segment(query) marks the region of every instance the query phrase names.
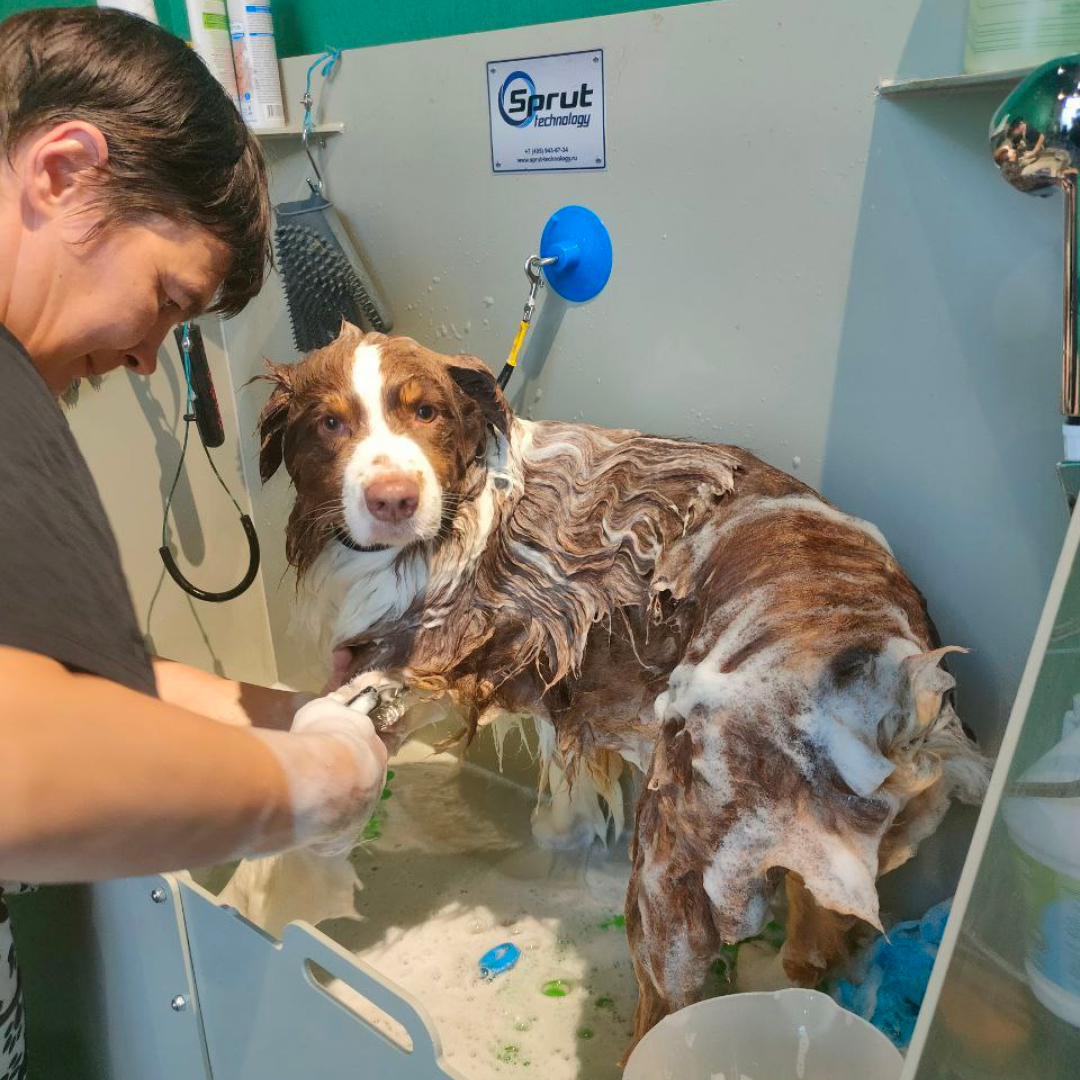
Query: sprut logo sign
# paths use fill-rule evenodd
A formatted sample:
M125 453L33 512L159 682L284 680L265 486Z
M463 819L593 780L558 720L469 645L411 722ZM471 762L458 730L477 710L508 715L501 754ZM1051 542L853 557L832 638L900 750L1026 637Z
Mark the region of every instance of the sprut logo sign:
M604 117L603 50L490 62L487 66L492 163L495 172L601 169L606 165Z

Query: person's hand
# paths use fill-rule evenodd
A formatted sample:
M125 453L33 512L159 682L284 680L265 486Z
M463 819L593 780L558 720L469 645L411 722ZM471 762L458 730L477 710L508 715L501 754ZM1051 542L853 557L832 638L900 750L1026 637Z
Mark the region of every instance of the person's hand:
M356 771L352 787L345 795L345 799L340 805L331 800L327 802L329 835L326 839L312 845L312 850L319 854L333 856L346 854L355 844L357 832L366 824L380 799L385 786L388 753L385 745L378 735L369 715L378 701L378 694L370 689L347 704L331 698L318 698L306 704L296 713L291 730L295 735L336 740L348 749L355 763ZM331 819L340 815L340 826Z
M345 855L354 845L357 832L364 826L379 800L385 784L387 752L368 715L378 699L374 690L361 694L350 706L326 696L309 702L296 713L290 733L259 732L276 752L288 776L295 820L295 841L325 856Z

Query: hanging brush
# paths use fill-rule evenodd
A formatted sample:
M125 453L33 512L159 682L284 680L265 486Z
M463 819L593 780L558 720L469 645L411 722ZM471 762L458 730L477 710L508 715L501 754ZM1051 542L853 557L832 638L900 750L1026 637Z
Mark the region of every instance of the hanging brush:
M320 74L325 78L339 58L339 50L330 50L308 67L306 90L302 102L304 109L302 143L316 177L307 181L312 193L308 198L275 206L277 222L274 238L278 268L284 288L295 345L301 354L325 346L337 338L343 319L367 331L389 332L393 325L389 309L379 294L372 277L351 242L334 207L324 194L324 181L310 150L310 139L313 133L311 80L315 68L323 64Z

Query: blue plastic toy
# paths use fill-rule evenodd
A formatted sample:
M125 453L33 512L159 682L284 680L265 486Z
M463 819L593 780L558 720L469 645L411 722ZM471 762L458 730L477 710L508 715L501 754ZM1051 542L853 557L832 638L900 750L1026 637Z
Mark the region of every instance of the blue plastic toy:
M921 920L899 923L890 929L887 937L879 935L856 961L854 969L858 974L853 980L836 983L832 995L840 1005L867 1020L884 1033L902 1051L910 1041L951 907L950 899L930 909Z
M520 957L520 951L514 944L507 942L494 947L484 954L479 961L479 971L482 978L491 979L513 968Z

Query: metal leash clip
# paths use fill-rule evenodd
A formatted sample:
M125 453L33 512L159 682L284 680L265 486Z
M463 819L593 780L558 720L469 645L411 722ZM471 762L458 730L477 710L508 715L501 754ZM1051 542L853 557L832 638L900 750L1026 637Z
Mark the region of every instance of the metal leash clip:
M500 388L504 390L516 366L519 353L533 316L539 291L543 286L542 268L560 261L558 256L542 257L535 253L526 260L524 270L530 284L529 290L518 331L503 369L497 381Z

